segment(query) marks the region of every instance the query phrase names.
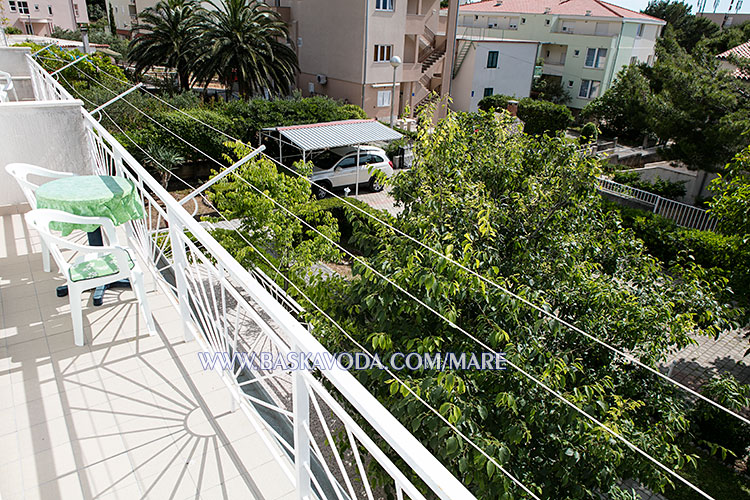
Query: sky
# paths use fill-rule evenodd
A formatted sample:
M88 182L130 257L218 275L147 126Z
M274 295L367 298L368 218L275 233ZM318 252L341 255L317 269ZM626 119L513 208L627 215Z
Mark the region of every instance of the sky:
M612 3L636 11L640 11L646 7L648 3L648 0L606 0ZM720 0L716 12L726 13L729 8L731 0ZM750 13L750 0L744 1L740 10L741 13ZM707 0L705 12L713 12L714 0ZM686 0L686 2L693 7L693 13L697 12L696 9L697 0ZM734 4L736 7L737 1L742 1L743 0L735 0ZM733 13L735 9L733 6L732 11Z

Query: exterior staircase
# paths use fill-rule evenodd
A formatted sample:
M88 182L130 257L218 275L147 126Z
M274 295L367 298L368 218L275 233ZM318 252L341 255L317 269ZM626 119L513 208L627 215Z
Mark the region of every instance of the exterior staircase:
M445 53L445 49L437 49L432 51L422 63L422 72L425 73L436 63L444 57Z
M454 63L454 68L452 76L455 78L459 71L469 51L474 44L474 41L464 40L460 47Z

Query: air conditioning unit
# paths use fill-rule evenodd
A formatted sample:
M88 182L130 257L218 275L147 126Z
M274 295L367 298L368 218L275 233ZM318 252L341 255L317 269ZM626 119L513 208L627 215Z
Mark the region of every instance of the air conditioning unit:
M323 74L317 74L316 77L317 84L324 85L327 83L327 76Z

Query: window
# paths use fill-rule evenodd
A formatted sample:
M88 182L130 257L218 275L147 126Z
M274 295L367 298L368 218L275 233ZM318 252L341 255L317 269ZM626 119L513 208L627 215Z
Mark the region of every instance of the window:
M564 21L562 24L562 32L569 33L574 33L575 29L575 22L571 21Z
M483 95L485 97L492 96L494 93L494 88L484 88Z
M499 52L497 51L489 51L488 54L487 64L487 68L497 68L498 66L498 62Z
M23 26L25 26L25 30L26 34L30 35L34 35L32 23L27 23Z
M337 167L344 168L350 168L355 166L356 162L356 156L350 156L343 159L338 163Z
M548 26L550 25L550 21L549 19L545 19L545 25Z
M34 9L35 11L39 11L40 10L39 8L39 4L34 4Z
M579 92L579 98L585 98L592 99L597 97L598 95L600 84L601 82L597 81L587 80L582 80L581 85Z
M392 45L375 45L374 56L374 62L387 62L391 60Z
M376 2L375 6L376 10L393 11L394 9L394 0L376 0Z
M637 56L632 56L630 60L630 64L633 65L634 65L638 63L638 59Z
M20 14L29 14L29 10L28 3L27 1L19 1L17 2L18 8L18 10ZM34 34L32 33L27 33L30 34Z
M648 66L652 66L653 60L653 55L649 55L647 59L647 64Z
M573 80L569 80L568 83L568 87L573 87L574 83L574 81Z
M378 91L377 98L377 107L389 107L391 104L391 90L386 90L384 91Z
M580 54L580 50L576 49L575 51L574 49L574 57L578 57Z
M603 48L595 49L597 48L588 48L587 51L586 58L584 66L591 68L600 68L605 65L607 53L607 49Z
M642 37L643 35L645 25L643 24L639 24L637 28L637 32L636 36L638 37Z
M73 4L74 11L74 15L76 18L79 17L79 9L78 4Z
M10 8L10 12L16 12L16 3L14 0L10 0L9 3Z
M523 18L522 16L521 20L521 24L525 24L526 22L526 18Z
M53 13L52 5L48 5L48 13L50 16L54 14Z

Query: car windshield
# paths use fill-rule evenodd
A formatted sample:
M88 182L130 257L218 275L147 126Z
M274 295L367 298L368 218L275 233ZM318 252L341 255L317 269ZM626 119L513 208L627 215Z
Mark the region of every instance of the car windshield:
M327 170L331 168L341 159L341 155L339 155L334 152L329 150L322 153L313 159L313 163L316 168L323 170Z

